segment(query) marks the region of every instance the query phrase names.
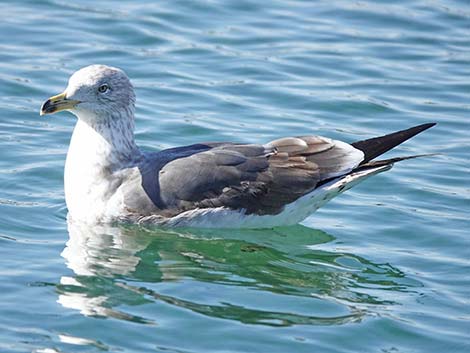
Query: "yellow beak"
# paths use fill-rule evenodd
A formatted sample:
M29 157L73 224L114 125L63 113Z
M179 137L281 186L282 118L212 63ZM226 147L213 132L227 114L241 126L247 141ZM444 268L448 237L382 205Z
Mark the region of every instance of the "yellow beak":
M52 97L51 97L46 101L42 104L40 111L40 115L52 114L60 111L73 109L76 105L81 102L77 100L66 99L66 94L65 92Z

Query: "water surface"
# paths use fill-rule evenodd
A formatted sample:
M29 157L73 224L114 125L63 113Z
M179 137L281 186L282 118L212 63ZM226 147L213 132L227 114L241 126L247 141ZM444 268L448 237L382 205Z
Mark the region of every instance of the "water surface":
M467 1L269 1L132 2L88 1L76 2L50 1L1 1L0 50L0 352L396 352L466 352L470 350L470 242L469 238L470 188L468 183L470 138L470 7ZM398 148L394 155L437 152L438 156L407 161L344 194L296 227L262 230L151 230L128 226L85 228L67 224L62 182L64 160L75 119L68 113L39 118L38 109L45 98L62 91L71 72L95 62L122 67L131 77L137 92L137 142L144 148L152 150L205 141L265 142L286 135L320 134L350 142L427 122L438 122L438 126Z

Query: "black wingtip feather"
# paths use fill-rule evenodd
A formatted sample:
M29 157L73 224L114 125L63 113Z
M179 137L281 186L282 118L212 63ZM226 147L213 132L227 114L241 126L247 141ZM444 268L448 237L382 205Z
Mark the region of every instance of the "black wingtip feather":
M362 151L365 156L363 162L360 164L365 164L378 156L392 149L405 141L422 132L436 125L436 123L428 123L420 125L404 130L399 131L386 135L365 140L359 141L352 143L352 146Z

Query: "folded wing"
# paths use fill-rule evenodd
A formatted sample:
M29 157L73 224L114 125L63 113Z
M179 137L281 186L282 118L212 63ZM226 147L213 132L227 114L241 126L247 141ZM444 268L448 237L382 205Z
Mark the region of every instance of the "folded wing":
M233 209L244 209L247 214L276 214L282 211L283 207L313 190L321 181L346 174L358 166L364 159L363 152L344 142L317 136L286 137L262 145L246 144L207 144L210 148L169 161L159 170L158 177L160 199L167 209L173 210L174 214L197 208L227 207Z

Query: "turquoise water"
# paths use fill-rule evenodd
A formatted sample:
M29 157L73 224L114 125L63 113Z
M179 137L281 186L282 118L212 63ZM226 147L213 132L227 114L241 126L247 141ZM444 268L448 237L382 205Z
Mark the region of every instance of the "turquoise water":
M470 195L468 162L470 147L470 6L468 1L270 1L128 2L95 1L69 2L51 1L1 1L0 48L0 352L9 352L415 352L470 352ZM395 154L438 153L442 155L402 162L391 171L371 179L338 198L296 227L262 230L163 231L124 227L81 229L67 227L62 181L64 160L75 119L68 113L39 118L39 107L44 99L62 91L71 72L95 62L122 67L132 78L137 94L137 140L142 147L154 150L202 141L227 140L263 142L285 135L319 134L352 141L427 122L439 122L437 126L398 148Z

